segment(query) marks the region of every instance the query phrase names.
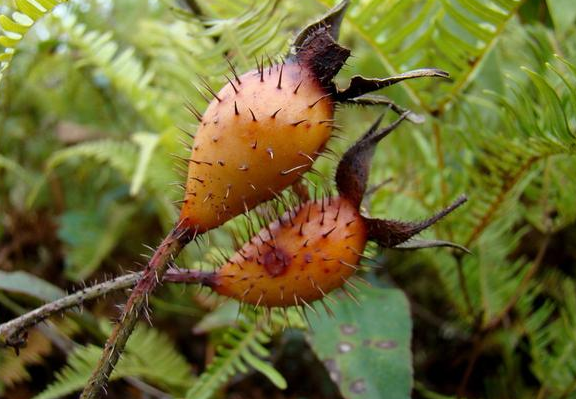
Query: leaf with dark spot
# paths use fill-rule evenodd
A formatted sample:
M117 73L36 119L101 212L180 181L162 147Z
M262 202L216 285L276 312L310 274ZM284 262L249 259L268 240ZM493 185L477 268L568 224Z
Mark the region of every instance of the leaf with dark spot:
M402 291L397 289L362 286L360 292L356 293L360 306L349 300L343 299L330 306L336 315L332 318L320 311L318 316L310 317L311 326L310 339L312 348L318 357L324 364L331 378L338 386L344 398L349 399L357 398L372 399L408 399L413 385L410 344L411 338L411 322L408 302Z

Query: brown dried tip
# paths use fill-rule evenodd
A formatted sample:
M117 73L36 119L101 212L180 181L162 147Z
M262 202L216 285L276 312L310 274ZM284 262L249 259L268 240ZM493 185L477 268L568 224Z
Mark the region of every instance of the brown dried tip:
M339 35L341 23L346 9L349 4L349 0L344 0L332 9L324 16L319 20L309 25L298 34L292 46L292 54L289 59L305 65L312 70L314 74L322 85L327 87L333 85L332 80L342 67L350 54L350 50L339 45L336 41Z
M345 198L358 208L362 201L367 185L371 161L377 144L397 127L409 115L409 111L402 114L396 121L382 129L377 129L383 117L383 114L369 129L344 155L339 163L336 174L337 187L341 197ZM373 240L384 248L415 249L447 246L456 248L468 252L466 248L450 242L434 240L411 240L414 236L426 229L463 204L468 199L464 196L460 196L455 202L428 219L420 222L408 222L393 220L374 219L362 217L363 222L366 226L369 239Z
M409 112L405 112L393 123L379 130L377 129L384 115L381 115L369 129L343 156L337 167L336 178L337 189L341 196L346 198L359 207L362 201L367 185L368 176L372 158L377 144L385 137L398 127L403 120L409 115Z
M350 0L344 0L335 6L317 21L312 23L300 31L300 32L294 40L293 47L297 49L303 45L307 38L315 32L322 28L327 28L327 31L334 40L337 40L339 36L340 28L345 12L350 3Z
M424 241L416 240L411 245L409 240L413 237L434 224L447 215L466 202L468 198L464 195L460 195L454 202L431 217L420 222L408 222L393 220L382 220L378 219L364 218L368 231L368 237L384 248L415 249L447 246L454 247L469 252L465 247L445 241Z

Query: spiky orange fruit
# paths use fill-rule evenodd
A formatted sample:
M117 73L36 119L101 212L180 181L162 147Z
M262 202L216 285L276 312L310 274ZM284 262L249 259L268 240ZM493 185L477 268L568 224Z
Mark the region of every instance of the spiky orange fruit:
M342 286L355 271L367 241L367 229L355 206L344 198L339 197L308 201L295 210L290 211L261 231L232 256L228 263L217 271L212 286L220 294L238 299L243 302L270 307L281 307L306 304L322 298L329 292Z
M309 69L296 63L289 63L249 72L228 83L217 94L202 117L190 158L185 196L180 218L188 226L202 232L218 226L227 220L271 198L295 181L308 170L330 136L334 110L332 102L327 93Z
M405 112L399 119L384 128L378 129L382 116L371 127L344 155L338 165L336 179L339 196L310 200L287 212L254 235L247 243L234 254L226 264L214 272L203 275L200 281L222 295L235 298L245 303L270 307L302 306L322 298L335 289L343 287L357 269L368 240L373 240L383 248L393 248L411 241L411 249L439 246L458 246L452 243L430 240L426 241L411 240L414 236L435 223L458 207L466 200L462 197L430 218L419 222L408 222L364 217L359 210L366 188L371 161L376 145L399 125L409 115Z

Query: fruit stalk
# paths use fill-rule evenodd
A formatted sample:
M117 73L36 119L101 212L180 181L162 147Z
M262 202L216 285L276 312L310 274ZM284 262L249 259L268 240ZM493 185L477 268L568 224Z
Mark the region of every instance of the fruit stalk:
M39 324L54 315L76 308L80 308L85 302L103 297L111 293L133 287L139 280L142 276L144 272L139 272L121 276L90 286L66 296L53 301L0 325L0 347L12 347L17 350L25 344L26 336L29 329ZM169 269L165 275L163 281L165 282L187 284L201 284L210 286L213 278L213 273L195 270L179 269Z
M147 312L146 308L149 296L164 277L169 265L178 255L188 242L194 239L195 234L190 234L189 230L183 227L181 222L167 235L153 255L128 300L124 308L120 321L116 324L112 333L105 344L104 350L96 367L79 399L95 399L100 397L111 374L121 355L130 336L134 329L139 317L143 312Z

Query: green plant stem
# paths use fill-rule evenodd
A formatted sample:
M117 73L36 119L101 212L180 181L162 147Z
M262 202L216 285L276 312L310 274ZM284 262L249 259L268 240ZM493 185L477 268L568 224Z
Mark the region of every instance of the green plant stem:
M79 399L97 399L102 395L112 373L141 314L147 312L148 296L152 293L164 276L170 263L176 258L185 245L193 239L190 235L188 229L176 226L166 237L155 252L128 300L124 308L123 314L106 343L100 359L94 371L82 393Z

